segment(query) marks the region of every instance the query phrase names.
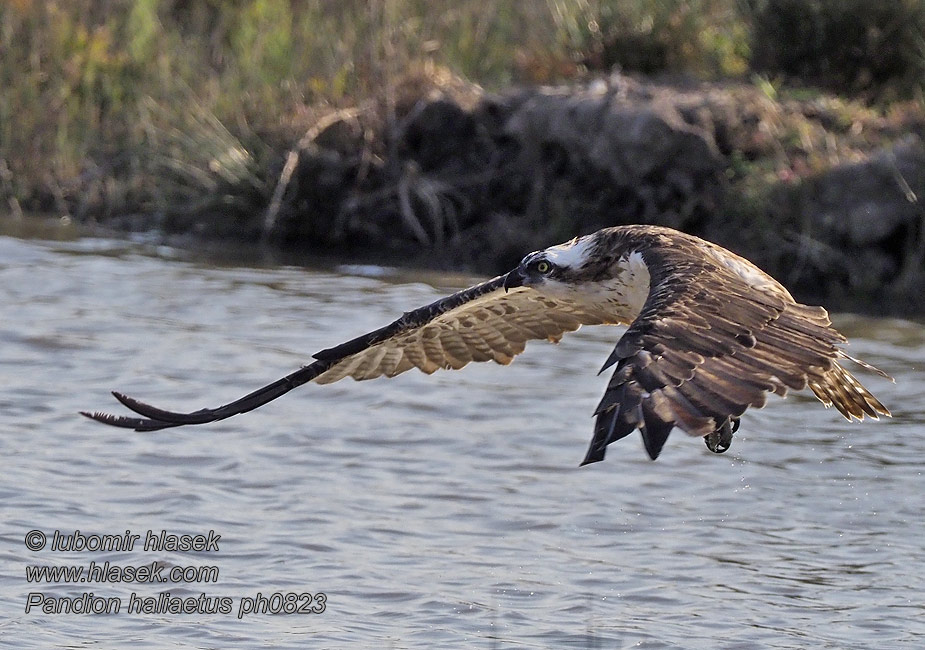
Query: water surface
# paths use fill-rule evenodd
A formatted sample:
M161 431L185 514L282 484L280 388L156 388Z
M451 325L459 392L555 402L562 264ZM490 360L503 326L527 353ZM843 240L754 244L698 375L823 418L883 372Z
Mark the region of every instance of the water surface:
M412 371L392 380L304 387L257 411L208 426L142 434L100 426L76 415L79 409L119 409L107 392L114 388L169 408L216 406L295 369L316 351L368 330L462 285L462 279L362 267L318 271L271 265L238 266L193 259L174 249L93 238L57 242L0 237L0 371L2 539L0 645L19 648L436 647L517 648L812 648L922 647L925 642L925 534L923 499L925 330L915 322L836 316L836 323L853 340L849 351L894 374L897 383L858 374L895 413L893 420L852 425L803 394L748 412L728 454L712 455L699 440L674 433L657 463L649 462L637 435L610 447L606 462L578 469L591 433L591 414L608 379L595 374L621 330L589 327L554 345L534 341L511 367L481 364L428 377ZM219 552L146 552L74 553L27 550L23 538L31 530L111 534L157 532L222 534ZM232 614L25 614L28 592L71 598L87 592L106 597L155 596L166 591L181 597L232 597ZM88 565L91 560L121 565L218 566L218 582L185 584L28 584L26 566ZM321 591L328 596L321 615L235 617L241 597Z

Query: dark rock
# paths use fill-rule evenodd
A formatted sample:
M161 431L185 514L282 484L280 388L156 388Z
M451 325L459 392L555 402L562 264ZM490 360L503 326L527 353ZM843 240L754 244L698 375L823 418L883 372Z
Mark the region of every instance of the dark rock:
M653 94L647 86L618 76L585 89L536 89L486 97L469 110L439 94L405 105L396 122L379 133L353 119L333 123L304 145L273 221L274 235L284 240L338 243L369 241L391 250L420 249L443 252L439 259L500 272L509 248L542 245L611 224L643 222L661 223L696 230L720 202L722 161L709 130L685 117L670 96ZM498 228L495 215L501 215L520 235ZM377 156L364 156L361 144L372 138Z
M475 269L483 273L503 272L525 252L609 225L656 222L707 237L751 258L802 296L824 297L827 304L848 305L853 295L879 296L886 285L911 288L925 278L925 215L920 198L925 196L925 144L914 134L859 163L836 167L814 177L796 177L788 166L777 186L765 185L761 196L730 193L729 177L765 173L781 148L767 126L795 108L716 85L672 87L615 76L580 88L535 88L494 95L463 104L444 94L426 93L394 110L394 120L355 112L304 142L275 213L272 236L288 242L351 252L375 250L383 256L438 267Z
M862 247L884 244L898 235L903 236L920 220L925 209L921 202L925 195L925 144L913 134L888 150L883 151L860 163L834 168L811 183L810 189L814 218L820 229L851 246Z

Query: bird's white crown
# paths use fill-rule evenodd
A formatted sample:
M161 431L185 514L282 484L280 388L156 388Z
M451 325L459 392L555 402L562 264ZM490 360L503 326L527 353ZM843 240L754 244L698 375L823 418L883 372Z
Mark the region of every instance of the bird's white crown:
M587 260L592 247L591 237L586 236L584 237L576 238L566 243L550 247L542 251L547 260L560 267L572 269L576 269L582 266Z

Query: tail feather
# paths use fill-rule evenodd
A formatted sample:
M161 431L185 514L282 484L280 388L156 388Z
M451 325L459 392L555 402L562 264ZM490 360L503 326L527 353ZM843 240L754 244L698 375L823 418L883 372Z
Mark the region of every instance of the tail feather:
M861 367L895 383L895 379L891 376L882 370L864 361L851 356L844 352L843 350L839 349L838 351L840 357L850 360Z
M863 420L865 414L874 419L879 419L880 415L891 417L890 411L848 371L836 362L831 369L822 376L809 382L809 386L818 399L827 407L833 406L848 420L856 419ZM889 376L870 365L843 354L843 356L885 377Z

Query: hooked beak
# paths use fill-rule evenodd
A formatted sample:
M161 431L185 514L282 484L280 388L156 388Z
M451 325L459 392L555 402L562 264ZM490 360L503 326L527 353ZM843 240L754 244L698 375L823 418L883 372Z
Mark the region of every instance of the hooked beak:
M522 267L519 266L508 273L505 277L503 285L506 294L510 289L524 286L525 278Z

